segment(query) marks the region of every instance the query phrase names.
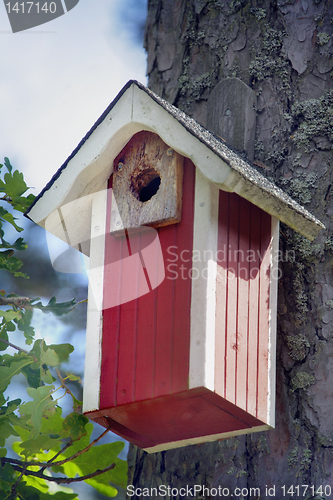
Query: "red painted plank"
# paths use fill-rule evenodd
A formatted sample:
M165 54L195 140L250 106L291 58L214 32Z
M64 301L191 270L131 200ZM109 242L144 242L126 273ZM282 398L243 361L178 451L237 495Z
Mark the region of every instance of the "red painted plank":
M137 299L138 304L137 327L136 361L135 382L135 401L152 398L154 394L154 379L156 332L157 287L155 289ZM149 233L140 233L140 244L142 249L148 246L151 242Z
M156 337L155 360L155 366L154 397L160 396L171 393L173 353L174 317L174 295L175 281L170 279L168 271L166 269L166 277L163 283L157 289ZM159 237L164 256L164 263L168 257L167 248L175 246L176 238L176 227L174 224L169 226L164 227L159 230Z
M191 300L191 279L188 279L189 272L192 266L191 258L188 262L184 262L179 258L179 264L185 267L185 275L187 279L182 279L181 276L175 281L174 302L174 328L173 351L172 382L172 392L174 393L188 389L189 369L190 343L190 322ZM184 163L183 189L182 218L181 222L177 227L177 239L178 255L181 255L182 250L186 249L190 250L190 257L193 247L194 196L195 182L195 166L189 159L185 158Z
M237 325L238 303L238 259L239 255L238 251L239 237L239 197L230 196L229 203L229 234L228 257L227 288L227 314L226 337L226 391L225 396L228 401L235 403L236 399L236 371L237 367L236 363L237 343Z
M195 167L191 161L185 159L183 185L182 218L179 224L160 228L159 233L161 245L163 250L166 276L165 281L157 289L157 316L155 366L155 382L154 397L182 391L188 388L189 363L190 327L191 281L189 274L192 265L191 260L193 241L194 182Z
M271 216L265 212L261 212L261 265L260 274L259 321L258 350L258 385L257 408L257 417L266 422L267 418L268 386L268 382L269 339L269 315L270 283L270 251L271 229Z
M225 379L226 362L225 358L226 354L226 322L227 300L227 279L228 257L229 239L228 241L229 215L229 193L220 190L219 197L218 232L217 255L217 271L216 294L216 311L215 344L215 390L220 396L225 396Z
M250 238L250 219L251 207L249 202L241 198L240 201L239 241L239 254L238 291L238 302L237 325L237 364L236 371L237 375L236 382L236 405L246 410L247 405L247 366L248 334L249 304L249 260Z
M247 364L248 368L248 383L247 392L248 396L247 405L247 410L251 415L256 415L257 407L257 360L258 338L259 297L260 256L260 209L253 205L251 205L250 245L249 258L249 272L250 276L249 287L249 309L248 346L248 360Z
M123 304L119 308L120 312L119 323L118 363L117 384L117 404L124 404L134 401L135 366L136 358L137 312L137 300L133 300ZM141 263L139 258L136 262L136 269L134 266L131 282L133 288L138 295L140 270ZM131 254L134 255L137 253L137 249L132 238L127 238L127 246Z

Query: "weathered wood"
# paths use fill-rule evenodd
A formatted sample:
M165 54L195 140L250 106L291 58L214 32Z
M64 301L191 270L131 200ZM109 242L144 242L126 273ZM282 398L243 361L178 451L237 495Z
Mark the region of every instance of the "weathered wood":
M223 138L228 145L242 152L246 152L249 159L253 162L254 154L254 150L256 123L256 93L238 78L228 78L220 81L212 91L207 101L207 128L215 134Z
M113 191L114 200L111 217L111 233L115 234L125 229L132 229L147 225L154 227L159 227L179 222L181 218L182 196L183 157L162 141L155 133L143 131L134 135L124 149L119 153L114 162Z

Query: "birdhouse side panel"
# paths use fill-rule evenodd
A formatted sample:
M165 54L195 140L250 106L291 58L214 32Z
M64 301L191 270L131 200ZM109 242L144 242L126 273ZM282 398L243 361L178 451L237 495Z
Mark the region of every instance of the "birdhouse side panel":
M217 304L216 323L216 355L215 384L216 392L226 399L262 421L267 422L270 333L270 317L269 313L270 301L271 231L271 216L235 194L220 191L219 207L218 256L216 300Z
M192 263L191 259L183 260L182 255L191 255L193 244L193 217L195 168L190 160L185 159L184 166L182 216L180 223L149 230L155 232L160 244L163 258L157 256L156 267L164 266L165 278L159 286L152 288L149 273L153 266L151 262L143 269L140 259L130 268L131 274L127 276L128 285L123 281L130 258L146 249L144 238L145 232L132 234L128 232L129 242L123 237L113 235L107 230L105 245L106 267L109 261L118 260L118 279L104 271L104 304L110 304L109 295L115 300L121 300L124 286L128 293L145 292L143 284L147 286L146 292L130 301L103 309L103 329L100 408L108 408L188 390L189 362L191 286L190 271ZM107 228L110 228L112 193L110 188L109 193ZM130 256L129 245L132 253Z

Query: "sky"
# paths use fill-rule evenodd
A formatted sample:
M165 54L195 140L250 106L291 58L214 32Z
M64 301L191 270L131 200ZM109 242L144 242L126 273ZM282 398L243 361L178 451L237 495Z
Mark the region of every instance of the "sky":
M32 187L35 195L41 190L66 159L92 125L129 79L136 79L145 84L146 57L140 30L146 17L146 0L81 0L74 8L60 17L40 26L12 34L4 3L0 2L0 136L1 140L0 163L4 155L9 157L14 167L23 171L28 185Z
M6 155L15 169L23 172L27 183L37 195L129 79L135 79L146 85L146 56L143 46L143 32L146 15L146 0L79 0L78 4L64 15L43 25L20 32L12 33L4 2L0 4L0 164ZM48 343L54 343L54 331L59 331L58 342L64 342L71 329L71 341L76 347L76 360L83 363L84 357L84 344L82 340L82 330L73 333L73 328L60 323L49 315L36 314L35 321L38 328ZM45 237L37 227L39 251L47 252ZM59 300L66 300L66 281ZM93 498L91 491L86 497L79 486L80 498Z

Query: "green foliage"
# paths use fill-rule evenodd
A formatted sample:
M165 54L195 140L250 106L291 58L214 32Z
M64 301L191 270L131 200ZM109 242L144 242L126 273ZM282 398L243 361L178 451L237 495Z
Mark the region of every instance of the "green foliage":
M0 344L0 482L1 500L69 500L79 498L66 485L72 482L85 481L101 493L109 497L117 496L116 485L125 487L127 467L126 462L117 458L124 445L120 442L96 445L106 432L92 442L91 437L93 426L81 412L82 402L77 399L68 386L68 382L80 382L80 378L73 374L61 375L61 363L67 362L74 347L69 344L49 345L42 339L35 339L35 331L31 324L34 308L58 316L70 313L78 304L74 299L60 304L53 296L45 306L38 298L23 297L0 290ZM21 173L14 169L7 157L0 166L0 184L1 200L5 206L0 206L0 269L11 273L16 277L21 276L28 278L26 274L18 271L24 263L14 254L28 248L23 238L19 237L12 244L5 240L5 228L9 225L18 232L23 231L11 211L24 212L34 199L33 195L24 196L28 188ZM18 375L25 377L27 384L27 400L10 399L11 385ZM72 398L73 412L63 418L59 401L67 395ZM29 351L10 342L10 335L14 332L21 332ZM9 454L5 447L9 439L13 444ZM12 458L14 450L18 458Z

